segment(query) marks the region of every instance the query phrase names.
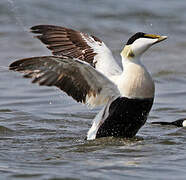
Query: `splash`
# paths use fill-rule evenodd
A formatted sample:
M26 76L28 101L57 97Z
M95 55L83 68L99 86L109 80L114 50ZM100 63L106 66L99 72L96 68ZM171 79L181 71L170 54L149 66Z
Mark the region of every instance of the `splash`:
M5 66L0 66L0 72L3 72L9 70L9 67Z
M6 1L8 2L10 9L10 10L13 14L16 22L16 26L17 24L23 31L27 32L28 31L26 27L23 22L22 17L19 10L18 6L16 4L15 0L10 0Z

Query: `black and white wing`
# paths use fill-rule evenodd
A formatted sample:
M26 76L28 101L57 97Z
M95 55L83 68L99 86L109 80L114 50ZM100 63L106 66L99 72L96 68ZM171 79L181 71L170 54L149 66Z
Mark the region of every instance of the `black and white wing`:
M47 56L42 57L37 57L29 58L18 60L14 62L9 66L10 70L18 71L24 73L24 77L29 78L33 78L33 83L39 83L40 85L51 86L55 86L61 89L78 102L84 103L93 106L102 105L107 103L111 99L120 96L119 90L114 83L113 83L106 77L88 64L80 60L67 57Z
M88 63L99 71L101 72L110 79L111 79L112 76L120 74L122 71L121 69L113 57L112 53L111 52L107 46L101 40L94 36L90 35L64 27L49 25L39 25L31 28L32 33L41 34L36 36L39 39L45 44L46 44L48 49L50 49L55 56L66 56L74 58L77 58Z

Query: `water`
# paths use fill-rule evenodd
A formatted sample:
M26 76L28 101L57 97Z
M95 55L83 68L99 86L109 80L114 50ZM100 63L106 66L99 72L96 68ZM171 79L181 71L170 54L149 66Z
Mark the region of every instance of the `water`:
M186 50L186 1L162 1L112 0L96 0L92 1L84 0L65 1L55 0L35 1L17 0L1 0L0 6L0 101L0 179L27 180L37 179L41 180L78 179L155 179L185 179L186 153L186 137L184 128L166 127L149 124L153 121L171 121L186 117ZM77 103L56 88L41 87L31 84L29 80L24 78L18 73L8 71L7 66L16 59L34 56L49 55L50 53L42 44L29 33L29 27L38 24L53 24L65 26L93 34L99 37L111 48L116 58L120 63L119 53L130 35L138 31L168 35L168 40L153 47L144 57L143 61L151 73L156 83L156 95L154 104L147 123L140 131L137 137L130 140L111 138L106 138L89 141L84 140L86 133L91 125L91 121L99 109L88 109L84 106Z

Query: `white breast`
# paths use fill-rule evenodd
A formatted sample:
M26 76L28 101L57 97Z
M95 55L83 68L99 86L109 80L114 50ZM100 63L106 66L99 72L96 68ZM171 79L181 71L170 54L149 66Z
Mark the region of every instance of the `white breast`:
M184 128L185 126L186 128L186 120L184 120L182 124Z
M154 97L154 93L155 89L154 83L151 76L144 66L140 64L138 64L131 62L127 62L129 63L125 63L124 70L122 74L118 80L117 84L121 94L126 97L133 98L150 98Z

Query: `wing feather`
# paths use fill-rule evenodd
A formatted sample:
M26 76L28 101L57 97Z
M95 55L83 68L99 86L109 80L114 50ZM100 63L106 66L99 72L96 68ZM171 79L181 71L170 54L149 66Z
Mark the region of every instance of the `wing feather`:
M78 31L77 31L64 27L48 25L39 25L31 28L31 31L36 34L41 34L36 36L39 39L45 44L46 44L48 49L50 49L55 56L68 56L73 58L77 58L88 63L99 71L101 72L110 79L112 80L111 76L120 74L122 71L118 64L116 62L111 52L107 46L98 38L94 36Z
M12 70L20 72L25 73L24 77L29 78L33 78L32 83L37 83L41 85L50 86L55 86L59 88L73 98L78 102L86 103L92 105L90 106L102 105L108 102L112 98L117 97L120 95L119 91L115 85L107 78L101 73L96 70L88 64L84 63L84 62L67 57L47 56L42 57L37 57L29 58L18 60L14 62L9 66L11 71Z

